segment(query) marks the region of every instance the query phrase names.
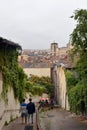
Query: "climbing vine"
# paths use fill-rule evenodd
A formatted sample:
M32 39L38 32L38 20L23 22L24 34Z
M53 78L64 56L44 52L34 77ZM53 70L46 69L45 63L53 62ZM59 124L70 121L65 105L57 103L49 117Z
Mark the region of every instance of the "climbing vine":
M8 100L7 95L7 94L9 87L12 87L14 93L14 97L20 101L22 100L22 99L25 95L25 87L27 78L23 71L23 70L18 64L18 60L17 62L18 57L18 53L15 48L11 47L7 47L6 50L2 48L2 50L0 47L0 53L1 57L0 68L2 72L3 80L3 87L2 92L1 94L3 99L6 101Z
M79 75L77 76L75 75L76 73L74 75L74 73L73 70L68 70L66 72L65 70L66 79L67 89L67 93L69 98L67 99L69 99L70 109L71 111L76 113L77 114L81 114L82 112L82 114L86 113L87 107L87 83L86 79L82 79L82 81L79 77ZM78 72L75 70L74 71L76 71L78 75Z

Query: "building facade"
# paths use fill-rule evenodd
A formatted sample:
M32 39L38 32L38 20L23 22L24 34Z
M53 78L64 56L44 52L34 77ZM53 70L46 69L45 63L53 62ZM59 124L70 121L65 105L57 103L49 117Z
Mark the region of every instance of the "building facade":
M44 76L48 77L46 76L50 77L50 68L25 68L23 69L25 73L29 78L31 75L35 75L40 77Z
M51 42L51 47L50 51L51 55L57 55L55 56L65 55L69 52L68 51L72 49L74 47L70 44L72 43L68 43L66 47L60 47L59 49L58 44L58 43L53 42L52 44Z

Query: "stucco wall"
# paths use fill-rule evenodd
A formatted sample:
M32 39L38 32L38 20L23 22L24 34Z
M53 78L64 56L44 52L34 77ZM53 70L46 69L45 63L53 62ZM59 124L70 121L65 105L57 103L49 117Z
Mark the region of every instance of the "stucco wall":
M3 82L2 81L2 75L0 71L0 130L2 130L3 125L4 127L5 122L6 122L10 123L8 122L12 119L10 118L15 118L19 116L19 106L20 108L19 104L20 106L19 102L14 99L14 95L12 89L9 88L8 95L8 103L7 105L1 97L2 87Z
M56 65L53 70L54 71L53 74L54 79L55 91L55 97L57 101L58 104L64 109L69 110L69 107L68 98L66 94L67 91L66 86L66 80L64 70L62 66L58 66Z
M64 72L62 68L63 67L58 67L57 71L58 79L58 85L59 87L57 93L57 99L59 102L59 104L63 107L61 108L65 108L65 104L66 92L66 84Z
M49 76L50 78L50 68L24 68L24 72L26 73L29 78L30 76L30 74L40 76L38 77L45 76Z

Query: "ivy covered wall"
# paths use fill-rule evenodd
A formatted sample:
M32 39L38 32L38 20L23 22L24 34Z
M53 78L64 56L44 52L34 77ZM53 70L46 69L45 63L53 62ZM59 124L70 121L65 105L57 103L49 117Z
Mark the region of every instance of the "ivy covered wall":
M73 75L76 73L73 73L73 70L68 70L65 72L66 78L67 90L68 98L69 96L68 100L69 98L70 109L71 111L77 113L75 114L79 114L86 115L87 113L87 82L84 78L84 80L78 79L80 78L76 76L78 75Z
M1 94L2 98L6 101L8 101L7 96L8 88L11 87L13 88L14 94L15 99L17 99L21 102L22 99L25 95L25 85L26 75L25 75L23 70L18 64L18 55L17 46L13 45L15 46L8 44L4 44L0 43L0 69L2 73L3 81L3 89Z

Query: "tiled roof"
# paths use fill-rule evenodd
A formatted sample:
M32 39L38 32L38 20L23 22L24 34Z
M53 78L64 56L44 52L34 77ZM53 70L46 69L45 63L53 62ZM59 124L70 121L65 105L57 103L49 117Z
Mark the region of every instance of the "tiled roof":
M5 39L1 37L0 38L0 44L7 44L18 48L22 49L20 45L9 40Z

